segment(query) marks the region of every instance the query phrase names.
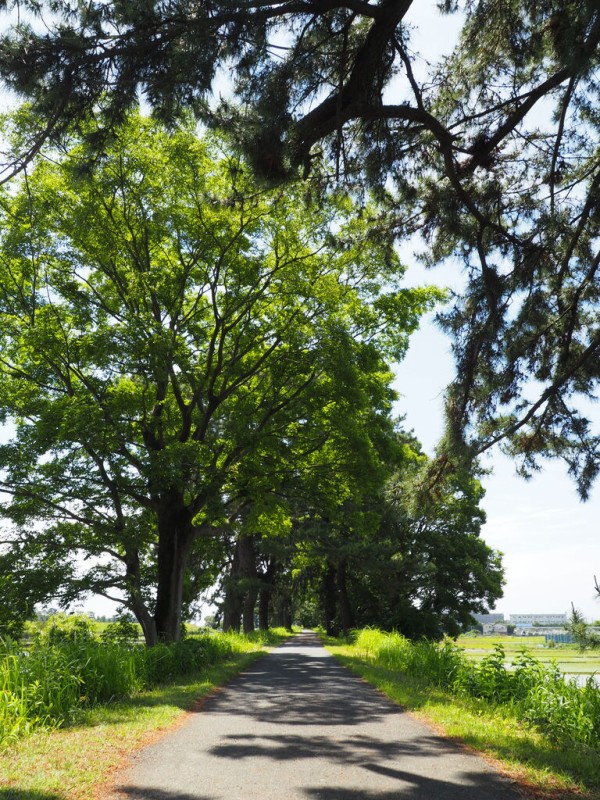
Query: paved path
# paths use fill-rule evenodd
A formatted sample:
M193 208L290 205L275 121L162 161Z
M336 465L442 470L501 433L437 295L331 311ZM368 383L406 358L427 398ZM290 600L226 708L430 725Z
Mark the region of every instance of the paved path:
M188 723L136 755L132 768L118 777L118 797L133 800L326 800L516 800L520 795L482 759L469 754L439 736L343 668L326 652L314 634L304 632L270 653L207 702L198 713L191 714Z

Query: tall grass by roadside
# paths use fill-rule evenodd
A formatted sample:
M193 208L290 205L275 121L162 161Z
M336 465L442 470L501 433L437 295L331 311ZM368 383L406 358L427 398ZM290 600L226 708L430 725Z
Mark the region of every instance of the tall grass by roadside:
M425 641L413 643L399 634L367 629L353 635L353 652L363 659L409 676L422 684L440 687L454 694L476 698L493 707L506 706L518 719L535 726L557 742L582 744L595 749L600 748L600 689L591 676L583 688L562 675L556 666L543 664L524 651L506 668L504 648L498 646L478 664L467 659L462 651L452 641L442 644Z
M250 635L208 633L170 645L163 644L150 648L139 645L100 640L88 632L79 636L38 636L25 646L10 641L0 642L0 746L4 746L37 730L59 727L76 720L82 710L96 705L132 697L136 693L185 676L199 673L235 654L259 648L272 641L272 635L260 633Z
M83 707L77 716L76 723L59 729L40 730L0 750L0 798L7 800L88 800L112 795L114 774L127 763L133 753L167 732L184 719L187 712L216 688L247 667L264 651L266 645L278 644L291 634L277 628L268 636L237 637L231 655L206 669L159 685L119 701Z

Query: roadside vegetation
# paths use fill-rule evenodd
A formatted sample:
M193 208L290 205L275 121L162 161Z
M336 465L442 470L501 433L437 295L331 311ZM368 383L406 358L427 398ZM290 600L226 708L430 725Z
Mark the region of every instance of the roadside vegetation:
M469 659L479 661L485 657L498 646L501 646L505 654L505 663L509 664L524 650L533 654L536 660L545 664L557 664L561 672L568 675L588 675L594 673L600 673L600 651L588 650L583 650L576 644L557 644L546 642L544 636L531 636L526 638L514 636L479 636L461 635L457 640L457 644Z
M270 644L275 644L288 634L278 630L247 635L207 632L170 644L159 644L151 649L137 643L138 627L126 622L105 627L102 637L96 635L92 624L84 617L68 617L57 615L27 642L0 641L0 748L7 748L19 740L34 733L72 726L84 726L90 710L108 704L136 702L158 686L172 685L176 681L195 681L220 664L227 666L224 675L228 676L231 665L243 666ZM196 697L192 691L190 702Z
M532 787L539 796L565 799L571 797L600 798L600 690L591 677L581 689L562 674L556 665L543 664L524 649L507 667L504 649L498 644L480 661L470 660L456 643L411 642L399 634L370 629L354 632L342 642L326 639L327 646L346 665L410 710L416 711L442 728L444 732L499 760L512 775Z

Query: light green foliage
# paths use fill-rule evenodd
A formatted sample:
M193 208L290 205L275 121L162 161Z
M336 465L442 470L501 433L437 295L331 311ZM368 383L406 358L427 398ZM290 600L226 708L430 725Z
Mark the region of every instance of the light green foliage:
M12 643L0 643L0 748L36 730L60 727L77 720L84 709L132 696L140 691L184 676L197 675L211 666L225 661L231 655L258 649L274 642L286 635L282 630L247 637L236 634L206 634L169 645L163 644L150 648L104 641L94 637L53 637L42 634L24 648ZM60 630L58 624L51 629Z
M140 630L138 625L126 619L122 618L115 622L107 623L100 634L102 641L109 643L115 643L125 645L132 645L138 642Z
M215 539L250 498L261 498L294 473L301 459L327 463L342 452L347 460L370 408L387 414L393 398L386 359L401 357L422 312L441 294L431 289L401 289L401 266L391 246L369 233L370 207L357 208L342 194L309 202L302 185L269 191L254 183L247 165L215 138L200 142L191 128L168 134L155 122L132 115L97 161L88 145L75 142L67 155L40 164L20 187L14 187L3 197L0 261L0 413L17 424L14 439L0 447L4 487L13 498L6 512L17 526L22 548L53 558L64 573L62 592L66 601L83 591L122 592L150 642L179 638L182 606L213 581L224 556ZM74 556L86 556L85 569L74 575ZM44 526L32 530L34 518Z
M352 647L354 653L364 659L408 675L426 685L441 686L456 694L479 698L483 704L508 707L517 718L535 725L554 740L567 743L581 743L600 750L600 688L591 676L582 689L562 675L556 666L542 664L524 650L516 657L510 667L506 666L504 649L499 644L477 664L469 660L454 643L448 642L441 645L424 641L412 643L396 633L384 633L377 630L364 630L356 633Z
M442 645L423 639L417 642L413 642L396 632L385 633L376 629L365 629L357 631L352 645L361 657L382 665L387 668L408 674L418 680L422 678L437 685L445 685L461 660L461 655L453 643L447 641Z
M110 130L143 95L159 117L172 121L186 108L213 125L217 121L231 130L265 178L276 184L303 171L323 181L348 181L360 192L371 183L387 205L380 227L386 237L424 235L426 260L461 265L465 286L457 293L444 325L452 336L458 375L446 395L449 421L445 446L466 459L502 440L527 474L546 456L564 459L584 498L600 468L600 440L581 400L594 400L599 385L597 311L600 294L597 251L600 117L598 113L600 16L597 0L431 0L432 19L417 0L395 3L348 0L318 5L233 0L207 5L182 1L163 5L93 2L79 6L50 0L6 0L7 9L27 8L46 23L39 31L20 17L0 40L0 72L10 87L30 99L40 119L24 130L14 160L7 156L8 172L25 165L51 132L62 135L91 117L99 117ZM445 34L445 18L435 19L434 6L449 16L447 46L459 27L455 49L436 63L436 28ZM232 95L218 107L208 101L220 68L231 74ZM420 20L424 53L419 53L413 28ZM284 37L286 46L273 51L269 44ZM96 135L97 152L106 140Z
M95 640L95 627L94 623L88 616L75 614L58 613L53 615L41 626L39 634L41 641L49 645L59 645L65 643L70 643L85 644Z

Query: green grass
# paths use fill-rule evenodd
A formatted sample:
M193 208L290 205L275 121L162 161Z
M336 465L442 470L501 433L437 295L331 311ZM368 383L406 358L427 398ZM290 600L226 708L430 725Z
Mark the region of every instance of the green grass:
M78 723L60 730L39 733L23 740L2 753L0 768L0 799L5 800L47 800L87 800L99 794L110 781L113 774L124 764L131 753L172 728L198 700L242 670L261 654L257 652L239 653L223 663L211 668L202 677L182 679L173 685L148 691L128 700L95 708L83 713Z
M126 763L132 752L149 743L184 720L187 712L201 699L244 669L270 647L283 641L289 634L279 629L267 634L259 633L250 636L220 635L229 645L229 653L222 661L158 687L138 693L132 697L109 703L81 709L75 718L61 728L30 733L27 737L6 745L0 754L0 800L89 800L101 796L111 782L112 775Z
M264 643L268 641L258 632L250 638L232 634L207 633L171 645L161 644L149 648L133 643L106 642L97 638L94 632L77 624L63 626L59 630L50 628L24 645L8 641L0 643L0 746L29 735L36 730L55 728L74 723L83 710L106 702L126 699L141 691L186 675L192 675L224 660L234 653L243 651L247 643Z
M506 654L507 662L511 661L519 652L524 650L531 653L536 659L543 663L548 664L556 663L561 672L571 674L591 674L596 672L600 673L600 651L582 651L574 645L558 645L554 647L548 647L543 636L532 637L488 636L473 637L464 635L458 638L457 645L464 650L466 657L477 661L483 658L498 645L502 646Z
M354 672L377 687L393 700L405 707L446 735L458 740L495 761L500 769L515 778L530 796L559 800L600 800L600 756L599 751L583 744L559 742L520 718L511 704L491 703L484 697L458 695L433 680L429 683L423 678L427 673L441 675L444 667L442 658L436 655L433 648L424 644L397 647L393 638L384 643L383 654L376 652L378 631L367 631L358 644L330 639L325 641L328 648L337 658Z

